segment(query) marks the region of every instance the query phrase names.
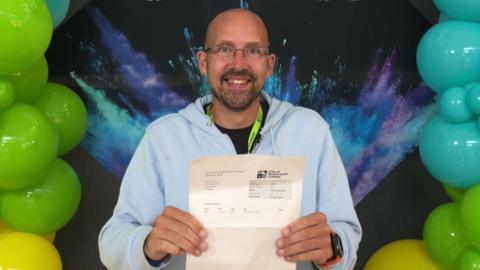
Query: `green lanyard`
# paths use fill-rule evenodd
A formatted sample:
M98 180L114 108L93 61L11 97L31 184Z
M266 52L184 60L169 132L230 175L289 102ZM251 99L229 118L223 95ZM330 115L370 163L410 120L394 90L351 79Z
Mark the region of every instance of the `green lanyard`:
M263 117L263 111L261 106L260 105L257 115L256 119L253 125L249 135L248 142L247 147L248 145L248 153L249 153L253 150L252 148L256 137L260 130ZM214 123L214 119L211 107L213 107L211 103L207 108L207 113L212 123Z

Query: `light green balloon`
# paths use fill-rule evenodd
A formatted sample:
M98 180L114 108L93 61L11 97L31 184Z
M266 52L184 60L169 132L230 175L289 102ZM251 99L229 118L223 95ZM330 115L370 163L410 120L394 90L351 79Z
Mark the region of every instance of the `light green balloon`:
M461 189L452 187L445 185L442 186L449 197L449 198L456 202L460 202L463 197L467 189Z
M13 102L15 98L15 94L13 85L7 80L5 79L0 78L0 112L9 107Z
M480 253L479 253L474 250L470 249L465 251L464 251L460 258L459 263L458 270L480 270Z
M48 8L44 0L2 0L0 3L0 31L1 35L0 50L0 76L21 70L32 64L44 54L50 42L53 30L52 21Z
M78 95L72 90L62 85L54 83L48 83L43 93L33 104L36 108L44 113L51 121L54 125L59 135L59 145L58 154L62 155L72 150L75 146L79 144L85 133L87 125L87 112L84 104Z
M468 190L463 197L460 206L460 212L461 220L466 232L467 237L471 244L478 250L480 250L480 194L480 185L476 185Z
M48 78L48 64L46 58L42 55L36 62L21 71L15 72L6 76L5 77L12 82L15 89L15 101L18 103L31 103L42 93L46 86Z
M25 104L14 104L6 110L0 113L0 189L15 189L27 186L35 182L48 167L56 156L58 149L58 137L54 127L46 116L33 107Z
M458 203L448 203L440 206L430 213L425 222L423 236L428 251L432 258L447 270L455 270L457 261L460 255L469 247L469 243L465 237L463 229L460 222L460 215Z
M56 159L48 169L44 178L32 185L21 189L8 191L4 192L0 211L5 222L10 225L13 229L38 234L45 234L57 231L69 222L74 215L80 203L81 191L80 183L77 175L72 167L67 163L60 159Z

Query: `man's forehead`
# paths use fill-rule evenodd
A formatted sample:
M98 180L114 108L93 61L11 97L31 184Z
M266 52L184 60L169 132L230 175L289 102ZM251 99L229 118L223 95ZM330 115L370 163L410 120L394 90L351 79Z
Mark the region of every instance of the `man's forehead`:
M208 28L205 43L209 45L214 45L211 43L226 42L231 42L237 40L242 40L242 42L264 45L268 45L268 34L265 26L262 20L257 15L252 12L244 10L229 10L218 15L213 19Z

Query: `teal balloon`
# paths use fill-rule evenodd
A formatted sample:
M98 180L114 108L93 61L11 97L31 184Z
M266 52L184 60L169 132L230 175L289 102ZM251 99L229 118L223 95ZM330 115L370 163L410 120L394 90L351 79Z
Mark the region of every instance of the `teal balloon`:
M440 206L430 213L425 222L423 233L423 238L429 253L433 259L445 269L451 270L455 270L457 261L463 252L470 247L469 243L466 238L464 230L460 221L460 212L458 203L448 203Z
M467 105L466 98L466 90L462 88L458 87L454 87L448 89L441 94L440 101L440 112L444 117L444 118L453 123L461 123L472 119L474 115Z
M458 266L458 270L480 270L480 253L472 249L471 249L464 251L459 260Z
M53 30L52 20L47 6L43 0L0 0L0 76L21 70L32 64L44 54L50 42Z
M442 13L440 13L439 16L438 21L439 23L444 22L450 20L450 18L446 15Z
M5 79L0 78L0 112L4 110L14 103L15 95L13 84L9 81Z
M58 149L58 136L53 126L46 116L33 107L25 104L14 104L6 110L0 113L0 189L15 189L27 186L38 180L49 166L56 156Z
M461 86L480 80L480 24L476 23L450 20L433 26L421 39L417 49L417 64L419 72L425 83L437 93L441 93L450 88Z
M54 27L58 27L65 18L68 12L69 7L70 3L70 0L46 0L46 2L51 14Z
M38 110L42 112L48 117L55 127L58 133L59 142L58 155L63 155L71 150L80 143L86 130L87 124L87 112L84 103L74 91L62 85L54 83L48 83L43 93L33 104Z
M480 23L480 1L476 0L433 0L438 9L443 13L456 20L475 21Z
M474 84L470 84L467 89L466 100L468 108L473 112L477 114L480 114L480 83L476 83Z
M468 188L480 183L480 132L474 120L459 124L454 124L449 122L440 115L437 115L426 125L420 138L419 147L421 159L430 173L439 181L446 185L457 188Z
M480 204L480 184L469 189L464 195L460 204L460 214L462 223L466 233L467 238L472 245L478 250L480 250L480 212L479 208Z
M2 202L0 211L5 222L11 226L15 230L38 234L45 234L57 231L68 223L74 215L80 203L81 191L80 183L77 175L71 166L61 159L56 159L47 170L45 177L32 185L21 189L7 191L2 194Z

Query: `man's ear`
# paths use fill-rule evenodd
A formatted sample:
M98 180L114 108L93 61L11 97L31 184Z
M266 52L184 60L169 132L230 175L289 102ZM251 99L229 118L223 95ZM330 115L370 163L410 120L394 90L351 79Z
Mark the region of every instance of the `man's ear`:
M201 74L206 76L207 74L207 65L206 61L207 57L207 53L203 51L199 51L197 54L197 60L199 68Z
M270 77L273 73L275 67L276 59L276 55L274 54L269 54L267 57L267 77Z

